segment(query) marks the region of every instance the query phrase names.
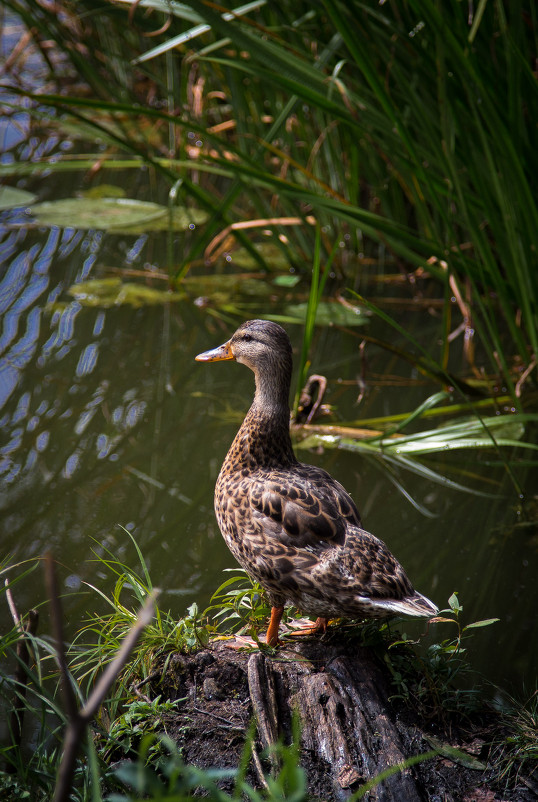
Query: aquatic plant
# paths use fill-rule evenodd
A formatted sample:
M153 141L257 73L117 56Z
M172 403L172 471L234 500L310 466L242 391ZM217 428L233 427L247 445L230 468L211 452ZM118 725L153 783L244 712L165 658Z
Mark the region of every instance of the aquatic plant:
M213 218L184 254L179 276L203 253L211 262L212 244L225 227L262 266L265 260L253 247L243 223L255 217L293 264L328 261L354 285L361 282L362 265L374 256L380 276L389 262L412 278L416 270L436 281L443 294L442 340L434 359L445 370L458 335L471 371L500 375L515 403L535 370L538 351L537 301L534 238L538 225L536 198L537 157L528 122L536 117L538 93L531 67L536 21L522 2L481 4L475 13L458 4L388 2L373 9L357 1L328 0L317 6L252 2L223 13L202 0L183 5L152 0L105 3L96 10L91 1L50 7L33 0L10 0L5 5L25 20L38 46L43 39L56 41L64 71L71 65L93 90L91 96L53 95L12 86L34 101L30 109L39 120L45 107L55 108L86 132L112 144L99 158L102 169L130 166L116 148L135 156L130 168L146 163L193 202L212 212ZM54 164L45 162L46 170L82 169L69 154ZM20 165L3 165L3 175L20 175ZM312 217L321 225L322 237L317 243ZM148 33L156 34L151 47L146 46ZM35 173L41 167L36 159L29 167Z

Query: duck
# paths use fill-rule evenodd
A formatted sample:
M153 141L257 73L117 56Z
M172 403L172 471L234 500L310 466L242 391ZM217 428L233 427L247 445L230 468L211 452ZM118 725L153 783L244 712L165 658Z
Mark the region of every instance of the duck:
M302 463L296 457L291 442L289 395L293 364L291 342L284 328L273 321L257 319L244 322L225 343L194 357L199 362L235 361L253 370L255 381L254 399L224 459L215 487L214 504L217 522L229 550L253 581L258 582L267 595L272 609L265 639L267 646L276 647L279 643L279 629L285 606L290 604L317 621L303 629L305 634L326 632L329 619L372 619L405 616L430 618L438 613L437 606L414 588L404 570L383 541L364 529L355 503L343 486L321 467Z

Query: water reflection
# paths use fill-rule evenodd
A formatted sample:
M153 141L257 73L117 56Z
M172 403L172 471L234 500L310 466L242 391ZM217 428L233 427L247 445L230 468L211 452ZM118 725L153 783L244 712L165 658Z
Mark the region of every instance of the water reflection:
M91 562L92 537L117 549L119 559L127 546L120 546L121 535L113 531L115 524L137 522L142 545L147 546L156 535L156 526L181 516L182 530L199 529L199 522L192 524L185 509L199 494L199 477L192 493L185 492L170 469L170 448L178 462L182 454L181 425L172 409L177 399L161 392L161 358L163 310L113 310L85 309L75 302L65 302L65 292L73 281L84 281L99 255L102 237L90 232L87 236L54 230L47 232L5 233L4 253L13 257L1 284L1 312L3 317L1 379L1 418L4 441L1 452L3 544L19 558L42 554L49 547L55 548L65 562L86 579L91 579L96 567ZM195 594L204 571L181 557L173 584ZM147 550L148 563L154 562L155 550L171 551L173 547L166 539ZM185 330L185 319L175 315L175 328ZM28 603L33 603L43 595L38 589L35 594L28 592ZM156 506L156 520L145 530L144 525ZM181 378L173 377L186 391L185 370ZM66 305L49 311L51 302L60 301ZM158 414L160 434L155 437L155 422ZM173 358L177 349L174 344L168 357Z

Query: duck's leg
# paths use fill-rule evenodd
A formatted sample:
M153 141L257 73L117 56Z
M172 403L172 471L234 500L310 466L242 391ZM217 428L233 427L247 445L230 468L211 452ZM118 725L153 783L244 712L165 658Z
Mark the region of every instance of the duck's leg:
M291 637L296 636L312 635L319 634L323 634L326 632L328 625L328 618L318 617L312 625L287 633L287 635Z
M284 606L277 607L273 606L271 610L271 615L269 624L266 635L266 641L267 645L274 648L278 643L278 634L280 622L284 611Z

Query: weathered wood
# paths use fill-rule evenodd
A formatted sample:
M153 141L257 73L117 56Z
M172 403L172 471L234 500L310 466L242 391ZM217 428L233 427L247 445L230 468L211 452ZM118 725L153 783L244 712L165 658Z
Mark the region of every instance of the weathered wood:
M264 749L277 742L279 733L278 716L274 675L271 664L262 653L252 654L248 661L247 673L250 698L254 715L256 719L259 737Z
M320 638L300 639L275 654L239 652L219 643L193 656L179 655L171 660L162 682L152 686L156 695L185 700L174 722L167 722L167 732L175 737L182 749L185 761L202 767L233 768L239 764L248 723L254 716L257 726L259 755L278 739L288 744L292 736L292 717L296 712L300 716L302 736L300 754L311 797L326 802L344 802L363 784L388 769L431 750L424 732L424 722L407 710L404 718L391 702L390 676L384 664L367 649L342 640L337 634ZM371 802L422 802L437 799L449 802L478 799L491 778L485 770L471 770L445 754L397 772L371 788L366 798ZM438 728L437 737L465 749L465 742L486 741L477 725L468 732L460 731L455 742L456 727L454 723L449 734ZM490 794L487 798L524 802L534 797L520 786L517 793ZM259 756L249 780L256 787L263 786ZM266 762L264 770L277 770L278 766ZM430 723L426 735L435 734Z
M336 657L329 662L324 672L305 678L299 697L304 727L303 734L304 744L314 748L319 756L325 758L330 766L335 790L350 788L354 783L372 779L388 768L405 761L406 757L399 734L388 714L386 687L379 688L373 680L380 673L371 659L363 653L354 661L347 657ZM384 802L419 802L421 797L409 770L405 770L385 781L371 792L371 798Z
M287 720L295 709L299 713L302 727L302 749L308 752L312 762L324 767L324 773L334 799L346 799L357 783L372 779L391 766L404 762L406 758L399 734L388 714L386 685L379 682L379 667L364 649L352 657L340 655L338 648L326 646L321 656L325 664L320 671L313 663L307 671L303 663L294 669L290 663L274 663L266 655L258 654L249 659L249 685L252 673L256 678L255 711L262 743L276 739L279 731L275 718L277 707L274 672L281 675L280 687L285 689L279 700L282 719ZM370 798L384 802L420 802L421 797L409 770L403 771L373 789ZM319 661L319 646L302 644L303 655Z

